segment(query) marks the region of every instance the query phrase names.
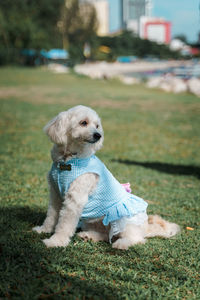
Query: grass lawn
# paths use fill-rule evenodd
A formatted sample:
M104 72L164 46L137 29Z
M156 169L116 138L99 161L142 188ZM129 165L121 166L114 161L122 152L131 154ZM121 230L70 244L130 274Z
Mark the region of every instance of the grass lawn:
M143 86L126 86L117 81L104 81L92 80L72 74L64 74L56 75L42 69L10 68L1 68L0 73L0 84L1 172L0 225L1 230L0 241L0 299L146 299L200 299L199 279L200 261L200 245L198 236L200 196L200 137L200 99L190 94L175 95L147 89ZM101 158L120 182L131 182L133 193L149 201L148 212L159 214L169 220L178 223L182 229L181 234L170 240L158 238L149 239L146 244L133 247L127 251L113 250L109 244L103 243L84 242L75 236L67 248L46 249L40 239L49 235L32 233L32 227L42 223L44 219L48 202L48 192L46 180L46 174L51 165L50 152L51 144L42 132L43 126L59 112L78 104L90 105L101 115L105 133L104 147L97 155Z

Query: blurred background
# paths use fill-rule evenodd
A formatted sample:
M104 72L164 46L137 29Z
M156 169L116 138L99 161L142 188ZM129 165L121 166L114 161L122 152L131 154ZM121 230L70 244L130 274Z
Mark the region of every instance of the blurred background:
M171 0L167 1L163 0L42 0L38 1L24 0L0 0L0 65L14 65L37 66L45 65L51 70L58 73L68 72L68 68L74 68L75 72L86 75L92 78L104 78L118 77L126 84L132 84L151 79L160 77L160 80L149 82L149 87L157 87L164 80L163 90L168 91L173 91L172 84L167 82L165 77L169 75L186 81L192 79L196 79L189 85L179 80L176 84L175 92L190 90L198 96L200 95L200 81L195 80L200 77L200 67L199 63L200 53L200 27L199 0L187 1Z
M124 62L139 58L158 59L174 59L200 57L199 4L199 0L171 0L167 1L161 0L42 0L38 1L24 0L0 0L0 65L15 63L15 64L36 65L46 64L51 60L59 60L68 65L73 65L87 60L94 61L98 60L111 61L118 60ZM119 56L134 56L128 58Z

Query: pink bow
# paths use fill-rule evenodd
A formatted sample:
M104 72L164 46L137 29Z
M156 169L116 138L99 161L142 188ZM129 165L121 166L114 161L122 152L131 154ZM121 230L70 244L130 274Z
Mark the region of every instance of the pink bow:
M131 191L130 183L123 183L125 184L121 184L128 193L131 193L132 189Z

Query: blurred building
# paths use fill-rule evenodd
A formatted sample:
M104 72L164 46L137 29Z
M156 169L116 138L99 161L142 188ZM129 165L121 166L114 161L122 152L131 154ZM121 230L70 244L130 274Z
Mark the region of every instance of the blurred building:
M95 7L97 16L98 23L98 27L97 34L101 36L106 35L107 35L110 33L109 28L109 4L108 0L78 0L81 2L88 2L92 4Z
M141 17L140 20L140 37L144 39L148 39L152 41L154 41L161 44L169 44L171 40L171 22L169 22L161 18L155 18L145 17Z
M196 47L193 47L183 42L182 40L178 39L173 39L172 41L171 39L170 45L170 49L176 51L180 51L180 53L184 56L193 56L198 55L200 54L200 50Z
M95 0L93 1L92 1L94 6L96 10L98 22L98 32L97 30L98 35L102 35L101 36L109 34L109 4L107 0Z
M144 16L149 17L151 16L152 2L151 0L121 0L122 19L123 29L127 29L132 31L139 35L140 31L140 18Z
M152 4L153 0L79 0L83 2L89 2L93 4L96 9L97 17L99 25L98 30L98 35L106 35L116 33L122 30L130 30L142 38L151 40L160 43L164 43L168 44L171 39L171 23L163 19L159 18L151 18Z
M141 16L150 16L151 14L152 0L79 0L82 2L89 2L93 4L96 9L97 17L99 23L98 34L101 35L105 35L111 33L119 32L121 30L125 29L133 31L137 34L139 34L140 24L140 20Z

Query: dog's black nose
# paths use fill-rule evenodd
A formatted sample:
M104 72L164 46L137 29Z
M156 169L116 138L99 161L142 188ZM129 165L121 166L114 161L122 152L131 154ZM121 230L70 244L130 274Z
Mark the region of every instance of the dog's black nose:
M100 134L97 132L96 131L93 135L94 140L97 141L101 138L101 134Z

